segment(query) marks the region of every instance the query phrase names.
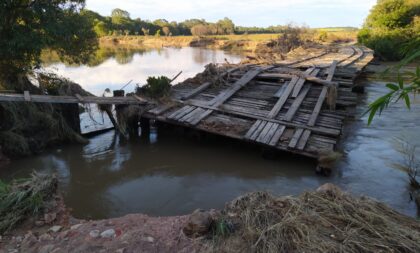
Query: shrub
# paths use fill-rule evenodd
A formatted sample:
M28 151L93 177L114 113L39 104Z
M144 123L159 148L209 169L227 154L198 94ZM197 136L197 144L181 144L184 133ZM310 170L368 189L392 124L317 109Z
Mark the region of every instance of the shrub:
M378 0L377 5L373 7L363 26L358 35L358 41L363 44L375 50L375 51L382 59L389 60L399 60L420 48L420 42L419 38L420 24L419 18L420 12L420 1L416 0Z
M144 86L140 88L140 92L143 93L148 96L154 98L160 98L166 96L169 92L171 87L170 83L171 81L168 77L162 76L158 77L149 77L147 80L147 84Z

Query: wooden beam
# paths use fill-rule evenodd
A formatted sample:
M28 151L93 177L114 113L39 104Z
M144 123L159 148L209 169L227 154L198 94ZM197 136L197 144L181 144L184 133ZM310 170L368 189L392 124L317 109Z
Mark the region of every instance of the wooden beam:
M185 100L190 98L194 96L208 88L213 83L209 82L206 82L204 83L198 87L194 89L180 98L183 100Z
M87 96L82 97L84 103L99 104L104 104L127 105L143 105L148 103L146 102L142 102L133 97L103 97ZM32 94L34 95L30 95L31 99L31 102L38 103L47 103L70 104L77 104L81 102L77 97L73 96L62 96L40 95L36 95ZM24 94L0 94L0 102L25 102Z
M24 91L24 99L26 102L30 102L31 101L31 97L29 91Z

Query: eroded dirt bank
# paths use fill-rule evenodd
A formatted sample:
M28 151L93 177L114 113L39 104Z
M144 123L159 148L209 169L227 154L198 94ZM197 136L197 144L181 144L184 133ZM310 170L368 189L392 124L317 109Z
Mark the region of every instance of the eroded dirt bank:
M158 252L339 252L420 252L420 223L416 220L398 213L383 204L365 197L357 198L353 197L331 184L326 184L314 191L304 193L296 197L275 196L262 192L249 193L226 204L225 208L219 212L214 210L207 212L198 210L188 216L152 217L141 214L131 214L120 218L92 221L83 221L57 214L55 221L48 225L35 221L39 226L34 225L30 228L21 228L8 235L2 237L0 244L0 252ZM46 222L45 217L40 220Z

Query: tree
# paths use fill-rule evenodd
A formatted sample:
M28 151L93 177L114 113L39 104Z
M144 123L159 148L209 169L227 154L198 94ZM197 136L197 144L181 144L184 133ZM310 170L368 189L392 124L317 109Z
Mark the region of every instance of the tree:
M220 34L233 34L235 29L235 25L234 25L233 21L226 17L222 20L219 20L217 23L221 30L219 33Z
M141 29L144 35L147 36L149 35L149 29L148 29L144 27L141 28Z
M164 36L169 36L171 32L169 28L169 27L166 26L162 28L162 32L166 35Z
M418 42L410 51L420 48L420 43L418 34L418 16L420 16L420 1L416 0L378 0L377 5L375 5L371 11L358 35L358 41L375 50L378 55L387 60L399 60L410 54L406 49L408 43L413 40L417 40Z
M109 31L109 30L105 22L96 20L95 23L96 23L94 27L94 30L98 37L99 36L104 36L108 35Z
M202 24L200 24L193 26L191 29L191 34L195 36L202 36L210 34L210 30L209 29L206 25Z
M58 0L54 1L22 0L9 0L1 2L0 15L0 79L12 81L17 78L17 75L26 73L39 65L41 50L47 48L55 50L61 58L71 62L84 62L88 60L89 56L97 46L97 40L91 24L88 19L80 14L84 6L84 0Z

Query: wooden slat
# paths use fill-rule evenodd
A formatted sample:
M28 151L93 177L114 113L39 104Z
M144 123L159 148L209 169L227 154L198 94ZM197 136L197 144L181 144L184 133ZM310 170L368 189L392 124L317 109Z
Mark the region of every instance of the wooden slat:
M191 111L187 113L183 116L178 118L178 121L183 122L189 122L189 120L195 117L201 113L204 112L204 109L197 107L195 108Z
M297 129L296 129L294 134L292 138L289 143L288 147L291 148L295 148L304 130L305 129L299 128Z
M257 139L255 140L258 142L263 142L264 139L267 134L271 128L275 123L270 122L269 121L261 132Z
M278 129L277 130L269 142L269 145L274 146L276 146L283 133L286 128L287 127L283 125L279 125Z
M297 145L297 149L302 150L304 149L308 140L310 136L311 132L310 130L305 130L299 140Z
M193 106L187 105L186 105L184 106L170 114L170 115L167 116L167 118L171 119L175 117L184 111L187 110Z
M30 102L31 101L31 97L29 91L24 91L24 99L26 102Z
M280 111L287 100L295 85L298 80L298 79L296 76L288 85L284 92L278 100L272 109L267 116L269 118L275 118Z
M264 138L261 142L267 144L268 144L276 132L279 128L279 124L275 123L274 122L271 128Z
M306 80L307 79L301 78L300 77L296 84L293 90L292 95L293 98L297 97L304 84ZM312 68L309 68L304 72L305 75L309 75L316 69Z
M172 118L172 119L176 120L180 120L183 117L191 112L197 108L197 107L192 106L192 107L189 108L182 111Z
M158 106L148 111L150 113L155 115L159 115L165 112L175 106L176 105L161 105L163 106Z
M84 96L83 99L84 103L88 104L105 104L128 105L139 105L146 104L146 102L141 102L133 97L102 97L88 96ZM31 94L31 102L38 103L47 103L70 104L77 104L81 102L77 97L73 96L61 96L41 95L37 95ZM25 102L24 94L0 94L0 102Z
M287 112L284 118L284 120L289 121L291 121L298 110L303 101L308 93L312 85L311 84L307 84L299 95L293 102L291 106Z
M262 121L261 123L251 136L249 139L251 140L255 140L259 135L264 128L267 123L267 121Z
M328 92L328 87L323 87L322 89L319 97L312 113L307 125L312 126L316 125L315 124L322 107L323 104L325 100L326 96ZM333 78L338 62L339 61L333 61L329 69L328 70L328 74L326 79L327 81L331 81Z
M189 123L194 126L195 125L196 125L202 120L209 116L213 111L208 109L209 110L207 110L198 117L197 117L194 119L190 120L190 122Z
M257 120L251 127L245 135L244 137L245 139L249 139L251 136L262 122L261 120Z
M244 86L250 82L253 79L260 73L261 73L262 69L258 68L249 71L244 75L237 81L228 89L216 97L211 101L210 100L209 105L218 106L222 104Z
M207 82L194 89L180 98L183 100L185 100L190 98L194 96L208 88L210 85L211 87L211 82Z

